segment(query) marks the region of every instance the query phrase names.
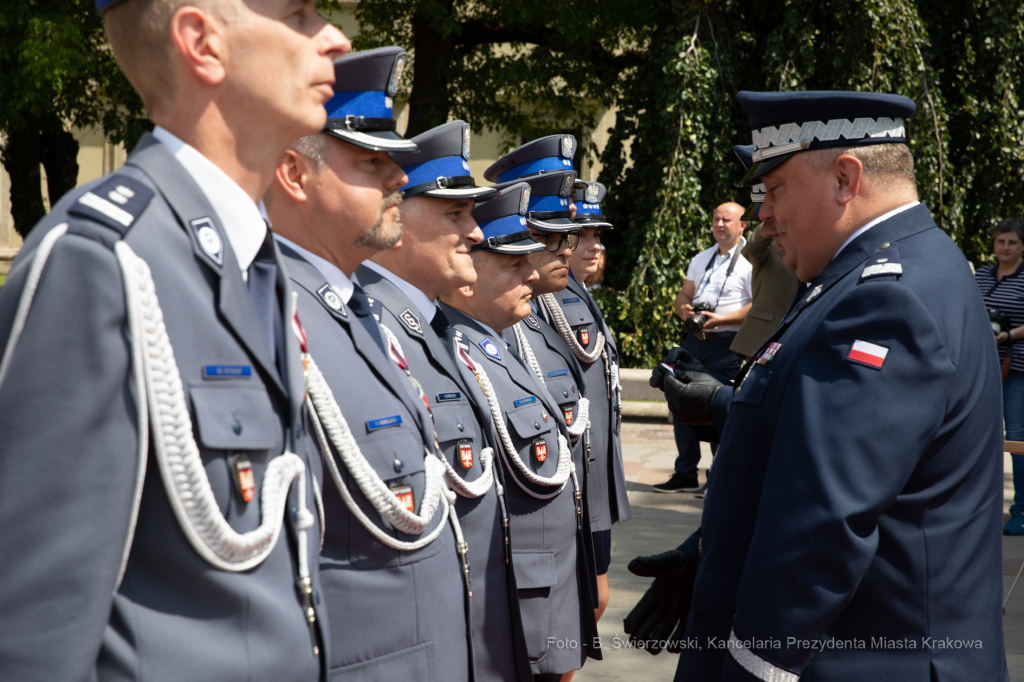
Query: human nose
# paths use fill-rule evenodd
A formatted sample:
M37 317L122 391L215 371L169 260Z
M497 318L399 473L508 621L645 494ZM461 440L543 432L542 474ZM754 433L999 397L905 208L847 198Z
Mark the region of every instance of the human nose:
M319 48L319 53L332 59L342 56L351 52L352 46L351 42L340 30L330 23L321 18L323 25L317 35L317 40Z
M484 240L484 236L481 229L475 219L469 213L469 218L468 220L472 227L469 232L465 234L465 239L473 244L481 244Z

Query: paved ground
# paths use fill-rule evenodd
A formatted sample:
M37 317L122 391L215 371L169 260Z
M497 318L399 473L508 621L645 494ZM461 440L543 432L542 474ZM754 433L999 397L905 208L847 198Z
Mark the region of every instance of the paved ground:
M589 662L574 678L574 682L589 682L629 680L670 681L674 674L677 657L666 653L653 656L643 651L627 649L624 645L627 639L622 630L622 621L646 590L651 580L634 576L626 570L626 563L635 556L663 551L676 546L699 525L704 501L691 494L661 494L652 492L651 486L666 480L671 473L675 450L671 425L654 422L628 422L623 425L624 464L633 516L630 522L612 527L612 563L609 573L610 605L598 625L604 648L605 660ZM1024 576L1007 605L1004 620L1005 644L1011 681L1024 682ZM1004 595L1024 561L1024 538L1004 538ZM1007 510L1012 497L1009 456L1005 456ZM710 453L705 443L700 468L703 475L710 463Z

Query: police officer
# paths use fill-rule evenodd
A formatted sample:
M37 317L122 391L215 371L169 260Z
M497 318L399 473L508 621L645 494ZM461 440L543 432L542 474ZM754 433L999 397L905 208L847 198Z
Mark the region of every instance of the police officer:
M763 181L767 191L759 212L790 269L807 285L774 334L744 368L734 387L720 384L678 353L674 372L656 371L651 381L663 385L675 416L688 423L714 423L722 440L707 497L700 540L701 554L686 635L729 643L724 649L683 649L676 679L1000 679L1007 679L1001 624L1001 472L1000 382L983 304L963 256L918 201L905 126L915 104L901 96L858 92L738 93L749 117L756 149L746 182Z
M275 161L291 141L322 126L334 57L349 50L348 40L306 6L300 23L283 19L284 1L259 14L241 3L216 2L159 13L146 0L98 3L115 57L145 103L157 129L141 139L123 169L63 196L27 238L0 296L0 335L4 340L0 374L0 467L0 545L5 577L0 592L0 678L7 680L153 679L314 680L326 678L326 639L316 559L318 524L313 497L316 450L301 435L302 371L297 340L286 325L292 311L284 265L255 203L273 178ZM265 105L258 116L240 124L256 97ZM265 37L258 46L242 38L240 25ZM289 97L269 97L287 84ZM222 50L206 50L215 35Z
M470 211L475 203L495 196L495 189L477 187L469 173L470 131L467 123L455 121L434 128L412 139L420 151L391 154L409 177L400 190L404 198L399 208L403 231L402 242L367 259L355 272L365 292L382 303L381 323L397 340L412 376L421 384L428 400L442 453L450 463L449 484L459 496L455 508L469 547L473 636L477 680L532 680L524 638L508 545L508 518L498 494L502 479L500 466L495 461L490 412L478 393L470 390L447 350L446 319L433 302L439 293L472 283L477 279L469 249L484 238Z
M619 432L619 408L618 355L612 336L596 304L581 283L569 273L565 288L557 292L538 294L538 312L558 333L583 370L584 377L579 382L589 403L587 502L589 509L596 563L599 616L608 603L607 573L611 557L611 524L631 518L626 490ZM517 178L533 182L543 182L532 178L556 175L570 168L577 144L572 135L553 135L530 142L505 155L485 171L486 179L504 182ZM543 223L550 232L561 220L569 224L560 229L579 227L572 223L570 209L576 181L565 176L557 206L550 199L542 205L533 204L527 218L533 221L533 228Z
M499 196L474 208L473 216L481 226L486 241L473 247L473 260L478 276L476 283L442 294L441 309L451 324L449 339L454 357L468 381L479 385L491 412L506 482L505 491L511 522L512 550L526 641L535 679L547 681L580 668L587 655L600 659L584 544L586 529L579 481L568 442L569 432L557 412L559 408L537 378L506 344L500 333L529 314L531 287L538 275L526 256L545 247L534 241L527 229L528 185L519 182L501 190Z
M309 391L314 429L324 456L323 508L326 526L320 563L325 602L332 621L331 679L466 679L472 678L466 617L467 583L464 542L450 500L426 398L409 379L401 349L382 334L377 322L382 305L364 293L350 278L362 260L394 244L401 236L397 205L406 175L387 152L414 152L415 144L396 135L390 104L397 91L407 54L398 47L386 47L341 57L335 63L335 97L327 103L328 118L324 133L301 139L283 156L266 206L298 293L302 324L308 336Z
M580 239L569 260L570 269L576 281L583 282L589 276L595 274L599 268L598 254L602 250L601 237L603 231L614 227L602 213L600 204L607 192L606 187L600 182L578 181L575 186L574 203L576 210L573 220L580 226Z

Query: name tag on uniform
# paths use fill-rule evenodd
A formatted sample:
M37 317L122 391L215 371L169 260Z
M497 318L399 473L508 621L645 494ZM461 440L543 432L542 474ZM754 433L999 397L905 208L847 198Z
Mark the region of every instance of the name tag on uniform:
M368 431L373 431L381 429L400 425L402 423L402 419L401 415L395 415L393 416L367 421L367 427Z
M415 513L415 505L413 489L411 485L403 484L391 487L391 491L409 513Z
M566 375L570 372L566 367L561 369L553 370L547 372L548 377L554 377Z
M562 298L564 304L580 302L580 298L576 297L569 297L567 298Z
M436 395L437 402L442 402L457 401L461 399L461 392L450 392L448 393L440 393Z
M537 399L534 395L529 397L520 399L514 401L514 407L520 407L532 403L536 403Z
M202 369L202 375L204 379L214 379L251 378L252 374L252 367L247 365L205 365Z

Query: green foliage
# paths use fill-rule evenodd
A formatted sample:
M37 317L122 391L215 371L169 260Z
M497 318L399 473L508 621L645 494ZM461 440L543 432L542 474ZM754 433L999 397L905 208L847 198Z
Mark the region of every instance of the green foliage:
M0 100L0 132L29 129L43 121L56 120L67 128L101 125L109 139L116 144L136 132L136 120L143 112L142 103L116 64L106 41L102 19L96 14L94 0L21 0L5 3L0 11L0 90L4 95Z
M1019 191L1024 170L1024 114L1016 90L1024 45L1024 5L1007 0L917 0L771 0L767 2L660 0L653 7L648 32L639 37L649 45L644 59L628 77L618 102L618 118L603 156L602 180L610 189L604 208L618 229L605 232L612 261L606 283L621 291L608 318L617 331L625 365L650 366L670 347L682 341L681 325L672 313L672 302L683 281L685 266L698 251L711 245L710 212L717 204L731 200L748 203L734 184L743 173L731 147L751 140L746 117L734 98L737 90L836 89L902 93L917 102L917 112L907 125L921 196L939 223L975 262L987 258L992 249L985 232L995 219L1024 213L1024 200Z

